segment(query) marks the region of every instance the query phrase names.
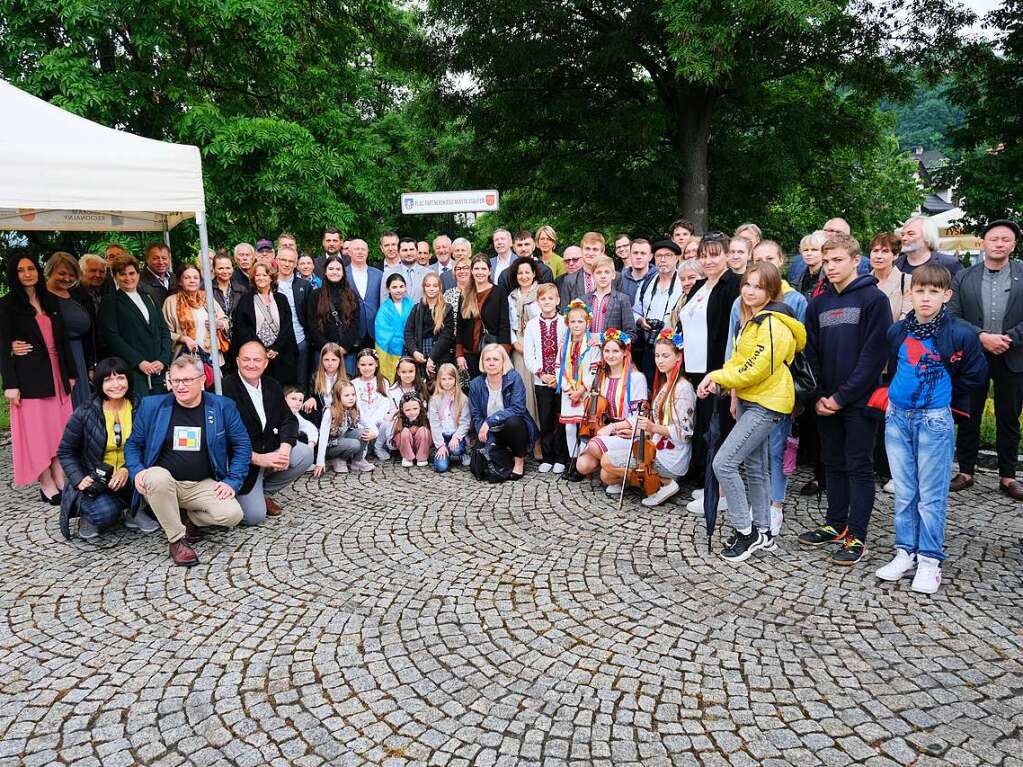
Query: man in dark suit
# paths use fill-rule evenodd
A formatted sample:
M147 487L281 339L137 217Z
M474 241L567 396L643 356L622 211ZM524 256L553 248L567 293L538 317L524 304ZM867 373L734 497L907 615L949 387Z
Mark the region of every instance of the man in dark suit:
M246 242L242 242L237 244L234 248L234 256L235 268L231 279L232 287L236 289L241 295L249 292L251 288L251 283L249 277L249 273L255 260L255 251L252 245Z
M297 440L299 428L297 419L288 406L281 387L273 378L263 375L269 362L265 347L258 341L250 341L240 347L237 358L237 373L226 376L223 382L223 395L235 403L250 440L252 453L248 472L237 496L243 514L242 525L258 525L268 516L279 516L283 509L271 498L274 494L287 487L310 468L314 459L313 451L308 445Z
M515 236L513 250L515 259L522 257L528 257L534 260L537 268L537 284L555 283L552 271L543 261L535 246L532 233L527 231L521 231ZM511 267L503 271L498 279L497 284L501 286L509 296L518 286L517 277Z
M161 311L166 298L177 290L177 280L171 272L171 251L165 244L153 242L146 246L146 264L143 268L140 278L138 290L148 295L153 301L158 311Z
M308 379L310 363L306 329L306 307L307 301L313 290L309 281L297 274L295 270L298 258L297 251L289 245L278 247L277 256L278 273L277 282L277 292L281 293L288 300L292 313L292 321L297 347L297 378L296 385L304 389Z
M1020 227L1014 221L996 220L988 224L983 231L983 258L981 262L957 273L952 282L953 296L948 305L948 313L970 324L977 332L987 360L990 380L994 386L994 404L996 423L996 442L1001 492L1016 500L1023 500L1023 485L1016 481L1017 457L1020 438L1019 418L1023 407L1023 263L1010 259L1020 235ZM960 424L957 439L957 454L959 470L950 483L950 490L957 491L972 485L979 444L980 426L989 385L987 380L973 391L969 419Z
M338 255L346 266L349 262L349 258L342 253L342 240L341 235L338 229L333 226L324 230L322 242L323 252L314 259L314 273L322 279L323 277L323 268L327 258Z
M361 298L359 325L359 341L356 349L349 350L354 353L363 348L373 348L375 319L381 303L380 299L384 273L379 269L368 265L368 245L363 239L354 239L349 242L350 263L345 269L345 274L348 284Z

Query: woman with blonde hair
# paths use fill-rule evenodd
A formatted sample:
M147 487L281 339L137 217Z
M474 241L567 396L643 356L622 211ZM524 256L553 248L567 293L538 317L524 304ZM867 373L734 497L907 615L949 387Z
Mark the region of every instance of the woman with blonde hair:
M535 242L541 253L542 260L550 269L555 280L567 272L563 259L554 250L558 241L556 231L550 225L543 225L538 228L535 234Z

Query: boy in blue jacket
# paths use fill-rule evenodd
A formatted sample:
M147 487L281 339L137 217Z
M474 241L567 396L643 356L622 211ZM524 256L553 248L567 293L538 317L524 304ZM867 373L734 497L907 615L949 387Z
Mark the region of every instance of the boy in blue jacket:
M975 329L948 314L945 305L952 297L950 272L943 266L931 262L915 269L911 291L913 309L905 319L892 326L886 337L895 375L889 387L885 437L895 488L895 558L875 573L879 579L895 582L916 569L911 590L932 595L940 586L949 482L951 478L955 443L953 411L969 416L970 393L985 382L987 364Z
M849 566L859 561L865 550L864 542L874 501L873 453L878 427L876 419L866 414L867 401L878 385L887 358L886 333L892 322L890 304L872 274L859 275L860 245L849 235L833 234L822 247L823 268L830 284L823 293L809 303L806 317L807 341L804 353L816 374L821 397L815 405L827 486L828 509L824 526L800 534L799 543L812 546L842 544L832 559L837 564Z

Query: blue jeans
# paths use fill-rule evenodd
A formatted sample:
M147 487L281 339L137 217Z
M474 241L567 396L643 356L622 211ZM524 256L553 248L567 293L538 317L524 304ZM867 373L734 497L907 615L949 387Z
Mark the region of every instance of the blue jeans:
M442 458L435 454L433 462L435 470L439 473L445 472L449 469L450 463L450 458L459 458L465 453L468 443L468 438L463 438L457 445L455 450L451 450L449 444L453 434L448 433L442 435L444 444L448 446L448 455Z
M787 438L791 429L791 416L784 416L771 433L769 439L771 486L771 502L779 504L784 502L788 484L788 480L783 471L783 461Z
M779 422L785 419L785 415L739 399L737 405L737 421L714 456L712 466L722 493L727 500L729 521L736 530L743 530L753 525L766 531L770 527L769 468L769 439ZM739 467L744 467L749 488L748 500Z
M895 546L910 552L941 561L946 557L943 551L947 510L948 488L952 473L955 433L951 411L948 407L923 410L905 410L889 404L885 426L885 439L895 490Z

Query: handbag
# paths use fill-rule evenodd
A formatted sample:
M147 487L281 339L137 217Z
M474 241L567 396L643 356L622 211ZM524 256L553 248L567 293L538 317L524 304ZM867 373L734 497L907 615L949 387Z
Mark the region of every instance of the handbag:
M493 444L482 444L478 443L470 450L470 471L477 480L494 484L503 482L509 479L512 473L514 462L510 449Z
M802 350L795 352L792 363L786 363L793 382L795 399L796 403L805 403L816 399L819 392L817 380L812 368L804 353ZM771 368L774 369L773 334L773 325L768 321L771 349Z

